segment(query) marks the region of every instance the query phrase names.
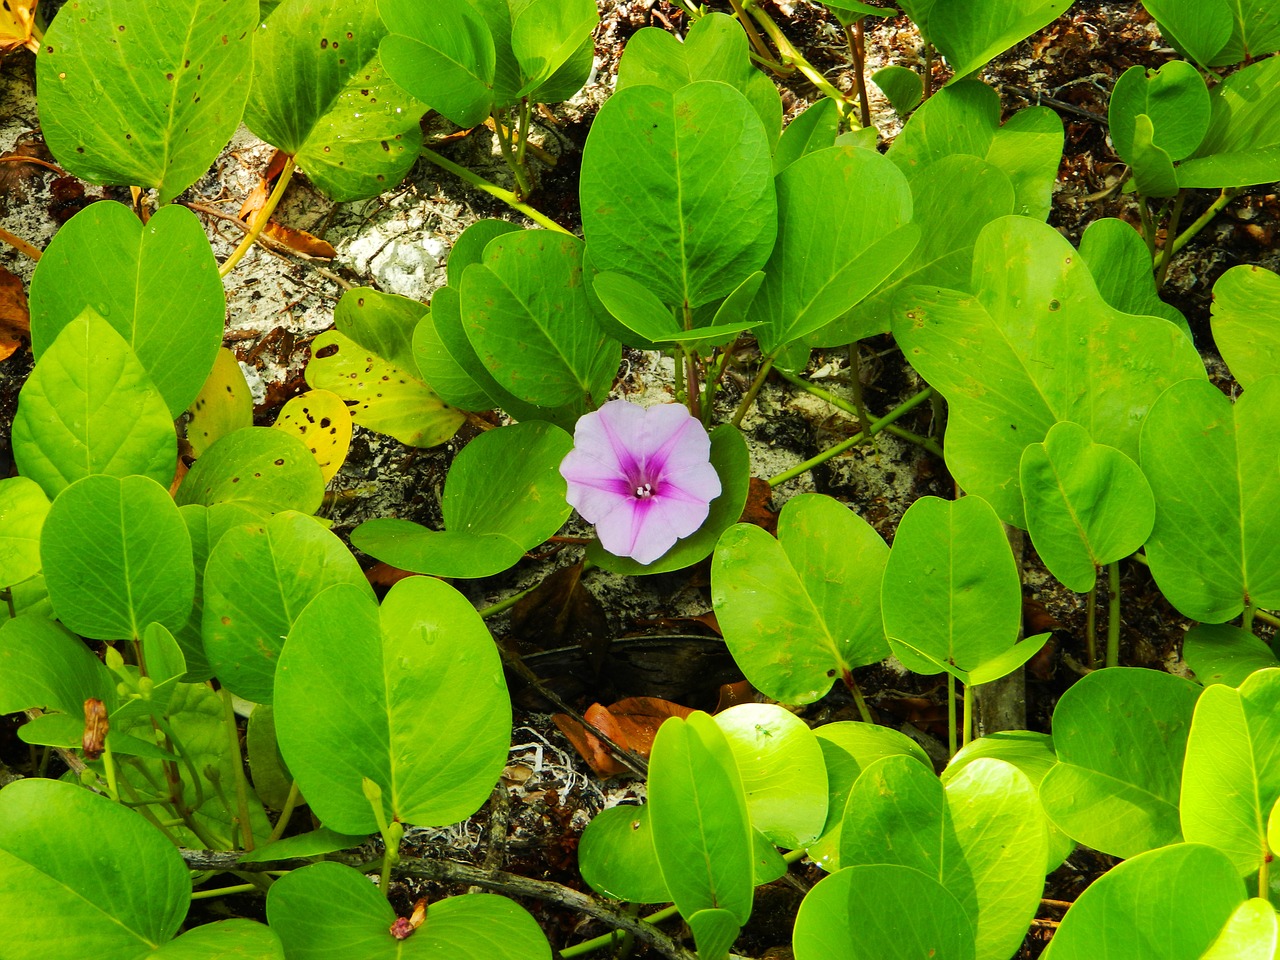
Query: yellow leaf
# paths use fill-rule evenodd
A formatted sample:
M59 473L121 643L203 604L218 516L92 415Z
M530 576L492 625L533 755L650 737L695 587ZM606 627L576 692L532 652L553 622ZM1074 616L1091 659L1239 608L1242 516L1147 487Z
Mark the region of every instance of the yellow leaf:
M0 6L0 53L8 53L24 46L36 53L39 44L33 39L34 11L38 0L5 0Z
M218 439L238 429L253 425L253 408L252 395L234 354L228 348L221 348L216 356L213 368L200 393L189 409L191 417L187 427L187 439L193 454L198 458Z
M326 484L335 476L348 454L352 435L352 417L344 401L336 394L328 390L319 389L309 391L288 401L281 410L274 426L299 437L309 448L320 466Z

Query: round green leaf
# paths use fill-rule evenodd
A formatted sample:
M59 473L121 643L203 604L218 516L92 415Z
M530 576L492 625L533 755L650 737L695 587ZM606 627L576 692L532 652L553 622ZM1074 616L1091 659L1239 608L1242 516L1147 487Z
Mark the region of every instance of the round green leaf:
M73 483L54 501L45 522L41 546L41 557L50 598L59 620L77 633L89 638L110 640L142 637L145 627L155 621L176 632L188 618L194 597L194 572L190 536L174 502L164 488L149 478L90 476Z
M280 754L275 731L273 706L259 702L250 715L245 736L246 758L251 772L254 789L265 805L278 810L284 808L293 780Z
M1151 255L1140 233L1130 224L1118 218L1102 218L1089 224L1081 239L1079 250L1102 297L1109 305L1124 313L1162 317L1175 324L1190 338L1191 332L1185 318L1178 309L1160 299L1154 280Z
M367 521L352 531L352 543L360 550L401 569L447 577L471 578L489 576L513 566L529 550L541 544L564 524L572 510L565 499L567 487L557 468L572 447L572 438L560 428L545 422L532 421L482 433L466 445L449 469L441 505L446 531L433 531L409 521L388 518Z
M1265 608L1280 607L1280 481L1275 452L1280 443L1280 374L1257 380L1234 403L1203 379L1174 384L1154 404L1142 429L1141 464L1156 497L1156 521L1146 551L1155 580L1166 597L1184 616L1218 624L1239 615L1247 602Z
M123 337L165 400L172 420L193 402L212 368L221 340L225 316L225 295L209 242L197 217L183 206L171 205L159 209L144 226L128 207L114 202L99 202L84 208L60 229L41 258L31 282L32 349L39 359L64 329L90 306ZM177 6L194 9L203 3L153 4L154 8ZM157 53L150 51L141 61L152 63ZM111 16L100 10L97 23ZM135 72L141 76L147 69L140 64ZM131 89L130 103L139 95ZM199 173L213 160L202 163Z
M584 151L580 189L584 231L595 269L625 273L648 285L668 306L695 308L730 294L748 275L760 269L773 246L778 224L769 141L749 102L728 84L699 81L669 92L647 85L626 87L610 97L597 116Z
M914 70L898 65L891 65L878 70L870 78L883 92L894 110L900 117L904 117L921 102L923 95L923 82L920 74Z
M328 587L341 583L363 588L370 599L374 596L357 561L340 539L311 517L290 510L272 516L264 525L245 525L229 530L211 550L205 567L202 636L206 657L222 685L241 697L258 704L272 703L276 663L286 635L305 607Z
M631 576L662 573L686 568L710 555L722 533L738 521L745 505L750 485L750 467L749 452L741 431L729 424L723 424L712 431L710 461L721 481L722 489L720 496L711 502L708 517L699 530L690 536L680 540L662 557L650 564L643 565L630 558L618 557L605 551L596 539L586 549L586 558L598 567L614 573Z
M796 960L916 960L925 956L931 960L974 960L974 927L959 901L932 877L913 868L890 864L851 866L821 880L804 899L797 914L793 944Z
M41 128L46 141L61 164L76 175L93 182L157 188L161 205L169 202L204 174L235 131L245 107L253 59L251 38L259 13L256 0L160 0L143 4L122 0L96 0L57 16L45 36L37 63Z
M482 894L452 897L430 903L424 923L405 940L396 940L388 931L397 916L383 894L358 871L338 863L317 863L293 871L273 884L266 901L269 924L282 940L289 960L328 960L337 956L349 960L429 960L448 956L452 960L550 960L551 950L535 920L521 907L504 897Z
M460 288L464 270L473 263L482 263L485 249L489 242L497 237L522 230L520 225L507 220L490 218L478 220L467 227L454 243L449 253L446 264L447 284L456 289Z
M1072 0L970 0L964 3L936 2L931 6L927 18L929 38L952 66L955 78L960 78L976 70L1001 53L1045 27L1071 6Z
M0 914L6 918L5 956L14 960L47 960L51 957L140 957L169 940L180 926L189 904L190 880L180 854L163 834L136 812L70 783L32 778L14 782L0 792Z
M717 714L714 719L727 738L741 776L752 826L779 847L790 850L802 847L819 837L826 819L828 787L822 749L807 724L778 704L739 704Z
M1214 341L1238 383L1246 389L1266 375L1280 373L1280 275L1256 265L1242 264L1226 271L1216 282L1213 289L1212 322Z
M1065 421L1053 425L1043 443L1029 444L1022 453L1020 476L1028 530L1037 551L1050 572L1069 589L1083 594L1094 587L1097 568L1130 555L1145 543L1155 521L1155 506L1150 487L1137 464L1115 448L1093 442L1084 427Z
M286 960L282 944L274 932L267 925L244 919L232 919L197 926L147 956L145 960Z
M451 824L472 815L488 797L506 759L510 739L511 711L499 657L487 628L466 599L442 581L415 577L398 582L378 609L364 588L338 584L318 596L295 621L276 668L275 721L281 752L312 808L328 827L349 834L374 832L378 824L361 783L368 777L380 787L388 819L428 826Z
M854 668L881 660L888 654L880 613L880 583L890 552L878 534L853 511L831 498L817 494L796 496L786 504L779 518L777 541L760 527L739 523L721 536L712 565L712 597L718 622L736 662L756 687L771 697L789 703L811 702L829 691L834 681Z
M1143 0L1143 6L1156 19L1162 35L1202 65L1212 64L1230 39L1233 31L1233 15L1228 0Z
M422 302L409 298L380 292L370 287L358 287L345 290L334 311L334 327L364 348L404 370L412 371L414 367L413 338L415 328L428 309Z
M670 902L671 897L661 872L654 847L648 806L619 805L603 810L592 819L582 834L578 849L579 866L584 880L598 893L626 902L651 904Z
M4 621L0 626L0 712L8 714L34 708L60 712L82 720L84 700L92 697L103 699L110 710L116 699L114 679L103 664L82 641L56 622L42 616L26 614Z
M95 475L118 477L141 475L167 486L173 476L178 449L172 419L162 398L129 347L107 322L89 308L78 318L64 327L21 389L19 408L13 423L14 456L23 473L40 484L46 494L53 497L79 478Z
M1197 624L1184 637L1182 657L1194 673L1197 681L1206 686L1217 682L1236 688L1256 671L1280 666L1280 662L1267 644L1252 633L1241 628L1225 624Z
M445 403L462 410L484 410L493 406L494 402L485 390L479 386L468 371L448 349L437 325L437 313L433 311L422 316L414 330L413 349L415 365L422 379ZM439 289L432 303L441 303L441 293L447 290L453 298L456 312L457 292L448 287ZM471 359L475 359L471 350Z
M600 17L594 0L527 0L512 10L511 35L510 39L512 52L519 65L522 81L521 94L531 93L547 81L571 59L590 36Z
M1267 820L1280 795L1280 669L1266 669L1253 674L1236 689L1217 683L1206 688L1198 700L1186 748L1180 802L1182 832L1187 841L1205 843L1226 853L1242 876L1254 874L1273 858L1267 842Z
M1270 56L1234 72L1211 90L1211 120L1209 130L1194 154L1178 167L1178 184L1183 187L1206 187L1241 186L1269 183L1280 177L1280 70L1280 60Z
M32 577L40 570L39 546L42 526L51 504L37 483L26 477L0 478L0 584L11 585Z
M1133 162L1134 125L1139 115L1147 115L1154 129L1153 143L1168 154L1171 160L1178 161L1190 155L1201 142L1209 126L1210 112L1209 92L1199 72L1190 63L1174 60L1155 70L1132 66L1117 80L1112 92L1108 110L1110 133L1116 152L1128 162Z
M307 446L299 439L282 431L267 427L248 427L233 432L215 442L186 475L175 496L178 505L233 503L268 512L292 510L312 515L320 507L324 492L324 482L320 467Z
M787 124L775 150L773 160L775 176L792 163L809 153L834 145L839 131L840 118L836 101L828 97L824 97L808 107Z
M397 184L417 157L422 142L418 121L426 109L389 79L378 59L378 43L386 33L374 0L285 0L263 21L255 36L255 71L244 121L256 135L295 157L318 187L335 200L346 201L371 197Z
M1200 688L1189 680L1149 669L1113 668L1089 673L1060 698L1053 717L1054 745L1060 762L1046 773L1040 785L1040 799L1051 820L1070 837L1085 845L1116 856L1128 857L1181 839L1178 806L1184 756L1193 710Z

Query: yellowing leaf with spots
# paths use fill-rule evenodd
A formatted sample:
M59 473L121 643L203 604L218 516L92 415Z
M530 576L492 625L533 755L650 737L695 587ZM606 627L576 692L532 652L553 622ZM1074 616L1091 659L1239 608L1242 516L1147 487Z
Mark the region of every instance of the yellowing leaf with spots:
M352 417L342 398L330 390L318 389L309 391L288 401L280 412L274 426L299 437L315 456L327 484L339 470L348 453L352 436Z
M389 435L410 446L429 447L445 442L454 435L466 418L461 412L447 405L421 380L379 356L363 348L352 339L337 331L326 331L313 341L311 359L305 371L306 383L313 389L331 390L346 402L355 423L371 430Z
M187 426L187 439L194 456L198 458L218 439L241 428L253 425L253 407L252 396L242 371L232 351L221 347L216 356L213 368L199 394L189 408L190 420Z

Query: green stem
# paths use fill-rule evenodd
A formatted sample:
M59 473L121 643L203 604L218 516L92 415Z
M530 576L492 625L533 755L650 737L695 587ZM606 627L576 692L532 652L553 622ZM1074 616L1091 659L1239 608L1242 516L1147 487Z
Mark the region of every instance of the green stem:
M505 611L516 605L522 599L542 586L542 580L531 586L490 606L481 608L477 611L482 618L489 618ZM591 561L583 560L581 573L584 574L595 567Z
M797 69L826 96L834 100L838 105L847 106L853 104L848 96L830 83L823 74L814 67L786 37L773 21L752 2L749 6L749 11L779 51L781 63L785 66ZM842 109L841 113L847 112Z
M1214 218L1219 213L1233 200L1248 188L1242 187L1222 188L1220 196L1207 210L1180 234L1172 244L1171 253L1176 254L1201 232Z
M224 686L220 691L223 704L223 717L229 744L235 785L236 805L236 819L239 823L244 851L254 850L254 842L248 804L248 787L245 775L238 728L234 711L231 692Z
M1118 561L1107 564L1110 593L1108 609L1108 626L1106 660L1106 667L1113 667L1118 665L1118 657L1120 633L1120 582L1119 565Z
M422 157L460 178L472 186L501 200L544 228L572 236L571 232L534 208L523 202L516 194L480 177L473 172L451 161L425 146L419 151Z
M1171 212L1169 221L1166 230L1166 241L1160 252L1159 259L1156 270L1156 284L1157 290L1162 289L1166 280L1173 255L1173 244L1169 239L1175 237L1181 217L1188 191L1184 189L1179 191Z
M176 785L178 795L172 799L176 812L185 817L189 811L200 808L205 800L203 785L185 746L172 727L164 717L153 715L154 721L164 734L173 752L178 754L189 775L194 796L194 801L190 806L186 805L182 798L181 780L176 777L170 781L171 785ZM171 762L166 762L166 768L173 766Z
M956 700L955 677L948 672L947 677L948 709L948 737L949 757L954 757L957 752L957 707Z
M1276 627L1280 627L1280 617L1267 611L1256 608L1253 611L1253 616L1258 620Z
M189 898L193 900L208 899L229 895L254 892L260 889L259 884L249 883L213 889L192 891Z
M870 724L874 722L865 699L856 681L850 671L846 669L843 674L843 681L853 697L861 719L865 723Z
M613 931L561 950L559 956L567 960L612 947L617 943L617 932ZM670 906L641 919L644 923L655 924L679 915L676 907Z
M109 733L103 742L103 753L102 757L107 784L108 794L113 801L119 801L119 793L117 779L117 773L110 741Z
M1145 197L1138 194L1137 199L1138 209L1142 226L1143 239L1147 247L1149 256L1154 267L1157 255L1156 244L1156 227Z
M263 207L251 223L249 232L242 238L241 242L219 269L219 277L226 277L256 242L282 199L296 167L293 157L286 157L283 168L275 186Z
M1255 613L1255 608L1254 604L1250 603L1245 605L1242 617L1242 628L1247 632L1252 632Z
M766 63L776 64L771 53L744 10L740 0L729 0L734 12L735 17L741 23L756 56ZM776 66L782 67L781 63Z
M517 189L516 198L523 201L529 197L532 191L527 175L512 148L508 135L514 132L507 122L509 118L507 110L503 109L494 113L492 117L501 153L516 181Z
M973 684L965 682L963 693L963 711L962 746L967 746L972 739L974 714L973 697Z
M742 399L731 420L732 424L736 427L740 427L743 419L759 391L762 387L774 363L774 357L770 356L762 363L761 367L747 392Z
M867 429L792 468L769 479L770 486L775 487L802 474L808 470L864 441L869 436L881 431L932 396L934 392L932 388L925 388L878 420L873 421Z
M522 97L519 106L517 136L517 147L516 158L519 165L523 167L525 163L525 155L528 142L528 133L530 122L530 105L528 97Z
M861 127L871 126L871 119L865 75L865 53L863 21L860 17L854 25L842 24L854 67L854 80L860 108ZM850 349L857 350L856 343Z
M1086 598L1086 647L1087 661L1090 668L1097 668L1096 616L1097 608L1097 582L1095 573L1095 581Z
M300 791L296 780L293 780L283 808L267 842L274 842L281 837L289 822L300 798Z
M685 388L687 404L691 416L696 420L702 420L702 415L699 400L700 387L696 362L692 351L682 349L685 372Z

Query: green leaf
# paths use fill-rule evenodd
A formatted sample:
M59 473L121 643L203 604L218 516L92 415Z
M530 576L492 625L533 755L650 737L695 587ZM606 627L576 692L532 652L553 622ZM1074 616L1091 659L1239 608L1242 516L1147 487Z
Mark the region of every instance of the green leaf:
M1280 177L1280 59L1269 58L1252 64L1230 75L1210 91L1211 117L1209 129L1197 150L1177 168L1179 187L1212 188L1270 183Z
M596 539L587 545L586 558L597 566L612 573L633 576L657 574L687 568L711 555L722 533L736 523L742 514L750 487L750 464L748 448L741 431L729 424L723 424L711 431L710 461L721 481L722 489L721 495L712 501L707 519L694 534L678 541L667 553L653 563L643 565L630 558L618 557L605 551Z
M702 910L719 909L728 910L741 926L751 916L753 889L752 845L749 816L743 785L728 741L712 718L698 711L686 718L672 717L663 723L652 745L648 783L650 822L658 862L664 880L678 909L686 918Z
M44 253L31 282L32 349L38 360L66 326L91 306L126 341L164 398L172 420L192 403L213 366L221 341L225 316L225 298L216 263L203 228L196 216L180 205L160 208L144 226L127 206L113 202L99 202L86 207L60 229ZM157 54L152 50L143 60L151 63ZM212 157L199 168L202 175ZM98 13L98 22L106 18L105 12Z
M1134 145L1134 125L1140 115L1146 115L1154 129L1151 143L1167 153L1171 160L1179 161L1190 155L1200 143L1208 129L1210 117L1210 95L1200 72L1184 61L1171 61L1158 69L1150 70L1140 66L1131 67L1117 80L1112 92L1108 110L1109 125L1113 144L1118 155L1132 164Z
M727 738L741 777L752 827L765 835L771 843L788 850L801 848L820 836L827 814L828 785L821 746L807 724L778 704L738 704L717 714L714 719Z
M245 124L259 137L295 158L320 190L337 201L369 198L397 185L417 158L421 144L420 118L426 108L389 80L378 58L379 42L386 33L374 0L286 0L263 21L254 38L255 65L252 89L245 113Z
M461 289L461 316L466 333L480 359L502 388L528 402L546 407L577 406L581 413L607 396L620 361L620 345L606 336L593 321L593 304L587 293L582 266L583 243L576 238L543 230L532 230L496 237L485 247L484 263L466 268Z
M446 577L471 578L490 576L515 565L526 553L556 533L572 511L566 500L566 485L557 468L572 447L572 437L552 424L532 421L482 433L465 446L448 469L441 506L446 530L434 531L409 521L388 518L366 521L351 532L352 544L367 554L403 570Z
M1154 280L1151 255L1138 230L1125 221L1115 218L1102 218L1089 224L1082 236L1079 251L1102 297L1110 306L1123 313L1161 317L1175 324L1190 338L1191 332L1186 320L1178 309L1160 299Z
M306 382L312 389L329 389L350 403L352 421L368 429L389 435L411 446L428 447L443 443L451 438L464 421L462 413L445 405L429 387L415 376L412 368L406 370L362 347L349 337L337 331L326 331L312 342L311 359L305 370Z
M1233 20L1232 37L1214 58L1213 65L1228 65L1259 58L1266 54L1280 50L1280 14L1268 0L1232 0L1229 5Z
M718 81L728 84L742 93L760 119L771 147L778 144L783 112L777 89L767 75L751 65L748 37L733 17L713 11L695 20L682 42L666 31L652 27L639 30L627 42L624 55L619 63L616 90L645 85L658 87L671 93L688 84L700 81Z
M327 588L340 583L363 588L370 601L374 595L359 565L343 542L311 517L291 510L273 516L263 525L245 525L229 530L210 551L205 569L202 636L205 653L221 684L236 695L259 704L271 704L276 664L286 636L306 606Z
M873 150L842 146L815 151L787 166L776 178L779 227L776 246L765 268L766 278L749 311L762 349L769 355L785 344L813 334L867 296L909 256L919 240L919 228L911 223L911 193L906 179L893 163Z
M971 672L1013 648L1021 624L1021 590L1015 562L1003 529L992 508L981 497L967 496L955 502L925 496L910 506L901 522L884 571L882 594L883 624L894 652L907 668L926 675L936 673L948 665Z
M159 830L134 811L70 783L33 778L15 781L0 792L0 913L6 917L5 957L15 960L47 960L51 957L143 957L176 933L187 911L191 882L179 852Z
M634 336L627 338L626 343L639 349L651 349L681 345L691 350L705 343L728 343L739 333L755 325L754 321L720 322L721 310L727 316L744 314L764 278L764 272L758 272L747 277L739 288L725 300L716 313L713 324L685 329L677 320L671 310L645 285L625 274L614 272L603 272L595 275L592 281L594 292L613 317Z
M1071 6L1073 0L935 0L928 14L928 36L953 67L955 78L961 78L982 66L1001 53L1045 27Z
M116 698L114 679L107 669L82 641L56 622L39 615L25 614L0 623L0 711L7 714L35 708L62 713L82 721L84 700L91 698L103 699L109 710L114 706Z
M1115 448L1093 442L1084 427L1065 421L1053 425L1043 443L1027 445L1022 454L1020 473L1028 530L1036 550L1051 573L1070 590L1086 593L1095 585L1097 568L1130 555L1145 543L1155 521L1155 505L1150 486L1136 463Z
M826 695L835 680L857 667L878 661L887 655L879 603L880 584L890 551L869 523L831 497L814 494L792 498L779 516L777 540L755 525L738 524L721 535L712 565L712 597L717 619L731 653L750 681L767 696L789 703L807 703Z
M1178 799L1187 739L1199 687L1183 678L1151 670L1131 668L1111 668L1090 673L1063 694L1053 714L1054 743L1060 763L1046 774L1040 785L1040 797L1046 812L1057 826L1079 843L1116 856L1127 857L1182 839L1178 819Z
M911 363L950 403L946 440L947 463L960 486L989 500L1002 520L1021 526L1025 523L1017 468L1025 446L1043 440L1052 424L1063 419L1082 424L1093 438L1136 458L1139 424L1163 389L1182 378L1205 379L1203 363L1190 340L1165 320L1121 314L1103 302L1077 252L1053 229L1024 217L1005 217L984 227L974 251L973 295L924 287L907 287L894 299L893 334Z
M1162 35L1203 66L1211 64L1230 39L1233 31L1233 15L1228 0L1143 0L1143 5L1157 22Z
M1280 800L1280 679L1280 669L1266 669L1253 674L1236 689L1218 683L1206 688L1197 703L1186 748L1180 799L1181 830L1188 841L1208 844L1227 854L1242 877L1256 873L1273 859L1267 843L1267 820L1274 805Z
M1175 196L1179 193L1178 173L1168 153L1154 142L1155 129L1150 118L1144 114L1136 117L1133 126L1133 135L1129 153L1129 161L1134 180L1134 188L1143 196L1166 198Z
M178 505L236 503L258 511L272 512L290 510L314 515L323 500L324 484L320 468L309 449L301 440L282 431L267 427L249 427L234 432L216 441L187 474L174 497Z
M1274 909L1263 901L1249 901L1244 887L1229 859L1218 851L1200 844L1179 843L1137 855L1107 872L1079 896L1043 954L1045 960L1093 960L1098 957L1141 957L1162 960L1270 960L1276 950L1276 922Z
M438 315L435 311L424 314L414 329L413 348L415 367L428 387L447 404L462 410L485 410L495 405L489 395L473 378L471 372L460 363L446 345L436 319L445 313L442 307ZM446 286L437 291L432 304L441 305L445 299L452 298L454 322L461 340L465 340L465 333L461 332L458 291ZM482 367L468 343L467 356L474 364L473 369Z
M141 638L146 625L155 621L176 632L192 610L194 572L189 535L176 506L164 488L148 478L92 476L73 483L54 502L45 521L40 554L51 601L60 622L88 638L109 640Z
M491 240L509 233L521 232L523 228L519 224L506 220L489 218L478 220L467 227L452 245L446 263L447 284L455 289L460 289L463 275L467 266L473 263L482 263L485 249Z
M699 80L670 93L648 85L625 87L609 98L593 123L583 157L580 190L584 230L594 268L623 272L650 286L667 306L695 308L730 294L748 275L760 269L772 249L778 225L769 142L747 99L727 84Z
M398 582L378 609L364 588L335 585L311 602L295 622L276 667L275 718L280 749L309 804L327 826L347 834L375 832L378 823L361 786L364 777L380 786L386 817L428 827L453 823L472 815L488 797L506 759L511 727L510 706L498 653L489 632L467 599L440 580L414 577Z
M605 809L592 818L581 836L578 849L579 867L584 880L598 893L626 902L649 904L670 902L671 896L662 875L654 847L650 819L650 807L646 805L620 805Z
M1280 439L1280 375L1256 380L1234 404L1207 381L1179 382L1160 395L1143 426L1140 462L1156 496L1156 524L1145 549L1153 576L1167 599L1183 614L1200 621L1220 623L1239 615L1247 602L1265 608L1280 607L1280 484L1275 452Z
M1026 776L1008 763L986 758L973 761L943 786L932 772L913 759L899 756L879 760L864 772L850 794L843 823L840 858L843 865L895 863L920 870L936 880L960 901L975 930L976 957L980 960L1003 960L1014 953L1037 909L1044 884L1047 843L1034 788Z
M277 935L267 925L244 919L231 919L197 926L147 956L145 960L285 960L283 948Z
M39 547L42 527L50 505L48 499L37 483L26 477L0 478L0 585L9 586L32 577L40 571Z
M1206 686L1219 683L1234 687L1241 685L1255 671L1280 666L1280 662L1267 644L1249 631L1225 624L1198 624L1189 630L1183 642L1183 659L1196 675L1194 679Z
M91 476L126 477L139 474L167 486L174 474L178 448L171 417L154 385L121 336L90 307L81 316L63 328L23 386L13 425L14 456L22 472L40 485L46 495L54 497L77 480Z
M360 846L369 838L365 835L351 835L341 834L328 828L321 827L314 830L273 841L256 847L239 858L240 863L267 862L298 857L314 857ZM255 716L262 708L270 711L270 707L260 707L253 712Z
M839 131L840 118L836 102L830 98L824 97L811 105L793 119L785 128L774 152L773 167L775 176L792 163L808 154L834 145Z
M699 960L728 960L730 949L737 938L740 926L734 914L728 910L717 908L699 910L687 917L686 921L693 934Z
M527 94L537 90L574 56L585 41L589 39L600 18L594 0L527 0L522 6L512 10L511 50L519 65L522 79L522 93Z
M413 345L414 332L419 322L428 312L427 306L417 300L381 292L369 287L357 287L345 291L334 310L334 327L357 344L403 370L413 371L415 365Z
M878 70L870 78L885 95L894 111L901 117L905 117L922 101L924 89L921 75L914 70L898 65L891 65Z
M249 718L245 737L246 757L251 774L254 790L266 806L279 810L283 809L287 801L293 779L280 754L274 725L274 708L269 704L258 703L254 708ZM343 847L333 847L328 850L310 852L329 852ZM265 848L257 846L255 853ZM275 841L269 846L286 841Z
M891 728L852 721L838 721L821 725L815 729L826 767L829 792L826 819L821 837L807 848L809 856L822 869L832 872L840 868L839 854L841 838L841 827L849 794L864 769L883 757L890 756L912 757L932 772L932 762L924 751L914 740Z
M1280 275L1256 265L1241 264L1226 271L1213 285L1212 326L1214 341L1236 380L1245 389L1267 375L1280 373Z
M452 960L551 960L550 948L535 920L521 907L502 896L480 894L451 897L431 902L424 923L402 942L388 933L397 916L383 894L358 871L338 863L317 863L293 871L273 884L267 899L267 919L284 944L288 960L389 960L448 957Z
M381 62L396 84L459 126L470 127L482 121L494 106L495 54L494 37L484 20L467 0L435 0L427 5L414 0L378 0L378 11L389 32L382 40L379 49Z
M164 0L143 5L124 0L98 0L92 5L56 18L45 35L37 64L42 134L58 161L75 175L92 182L157 188L159 204L166 204L203 175L235 131L244 110L253 62L251 36L259 15L257 0Z
M823 5L836 15L842 24L852 24L866 16L889 17L897 16L898 11L890 7L879 7L864 3L859 0L839 0L835 3L824 0Z
M889 864L851 866L821 880L803 900L796 918L793 944L796 960L916 960L925 956L931 960L974 960L974 928L960 902L936 880L914 868Z

